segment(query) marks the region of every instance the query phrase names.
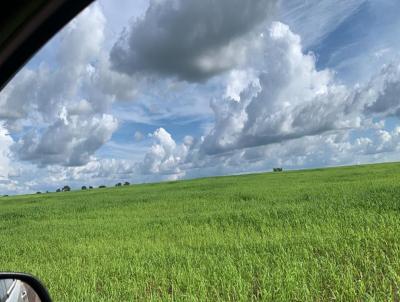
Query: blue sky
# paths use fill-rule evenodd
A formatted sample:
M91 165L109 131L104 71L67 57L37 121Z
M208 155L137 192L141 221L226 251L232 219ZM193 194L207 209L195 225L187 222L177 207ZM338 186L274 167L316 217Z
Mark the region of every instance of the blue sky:
M395 1L363 1L355 12L334 29L323 39L309 49L317 54L318 58L317 65L318 68L332 68L337 72L339 77L345 81L354 83L364 80L362 64L366 64L367 59L369 64L383 65L388 59L381 59L375 55L380 51L392 48L398 49L398 42L394 39L395 35L400 33L400 22L398 16L400 9L400 3Z
M396 0L220 0L200 2L196 0L119 1L99 0L90 6L60 32L26 65L0 94L0 193L7 194L54 190L67 184L75 188L85 185L113 184L124 180L137 183L263 171L279 166L289 169L295 169L399 160L400 68L400 18L400 3Z

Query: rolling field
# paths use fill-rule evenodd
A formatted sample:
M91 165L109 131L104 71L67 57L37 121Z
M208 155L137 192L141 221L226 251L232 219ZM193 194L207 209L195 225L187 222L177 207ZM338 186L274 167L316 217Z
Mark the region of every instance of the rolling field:
M400 163L227 177L93 190L0 198L0 270L31 272L44 281L55 301L133 301L137 300L212 301L328 301L392 301L397 299L397 291L400 284Z

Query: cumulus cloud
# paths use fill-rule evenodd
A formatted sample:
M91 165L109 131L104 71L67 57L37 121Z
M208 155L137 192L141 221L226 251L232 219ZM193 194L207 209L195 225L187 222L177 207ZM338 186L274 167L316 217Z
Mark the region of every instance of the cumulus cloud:
M185 137L183 144L177 144L169 133L164 128L160 128L150 135L154 142L149 151L145 154L143 162L140 165L142 174L153 174L170 175L170 178L180 177L184 175L184 173L181 168L185 161L187 155L193 143L193 138L189 136Z
M108 114L93 116L87 120L85 116L73 115L66 115L62 116L54 123L45 129L43 133L34 130L23 136L13 147L14 150L20 159L29 161L37 164L43 166L54 164L60 164L66 166L76 166L83 165L89 161L94 153L96 151L111 138L112 133L115 131L118 125L117 120Z
M367 163L399 159L398 152L400 148L400 129L396 128L391 131L378 128L372 130L368 129L364 134L351 131L344 131L308 136L276 143L244 149L238 149L223 153L199 157L194 160L193 156L196 150L189 153L186 160L184 178L190 178L204 176L235 174L254 172L262 172L270 170L274 167L284 167L284 169L297 169Z
M349 93L346 87L336 83L333 72L329 70L317 70L315 66L315 57L310 53L305 55L302 50L300 37L290 31L289 27L276 21L265 34L261 34L258 38L263 46L260 50L259 54L255 54L258 64L254 67L244 71L233 71L234 88L228 87L226 97L220 100L215 100L211 103L215 116L215 126L205 139L203 149L209 154L273 143L304 136L313 135L328 131L356 127L359 122L351 113L344 112L344 106L348 103ZM239 84L235 83L239 74Z
M336 79L334 72L328 69L317 70L315 56L311 53L304 53L300 37L292 32L287 25L275 21L267 31L259 36L260 42L256 44L261 46L252 54L258 63L254 65L249 65L247 69L233 70L230 74L225 94L222 99L214 99L211 104L215 117L215 124L200 147L205 154L217 154L234 150L272 144L309 136L315 136L320 134L368 127L367 121L376 118L383 118L389 116L400 116L400 64L396 63L386 64L367 84L351 87L345 86ZM378 154L380 149L374 149Z
M384 67L379 74L370 81L366 87L361 92L357 100L358 102L365 103L364 108L365 113L369 115L374 114L384 116L395 115L400 116L400 65L394 64L393 63Z
M110 56L112 64L116 70L130 75L140 72L146 72L176 76L181 79L189 81L201 81L231 68L244 60L247 43L243 43L240 39L269 17L272 13L276 4L276 0L256 0L252 1L232 0L209 0L205 1L189 0L163 0L161 1L151 1L144 17L133 22L130 27L123 32L119 40L112 49Z

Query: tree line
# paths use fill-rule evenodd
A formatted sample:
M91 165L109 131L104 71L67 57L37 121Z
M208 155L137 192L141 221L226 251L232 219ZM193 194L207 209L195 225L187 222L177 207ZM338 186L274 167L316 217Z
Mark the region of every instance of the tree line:
M67 192L71 191L71 187L67 185L63 186L65 187L59 188L55 191L57 192ZM115 184L115 187L128 186L131 184L127 181L123 183L119 182L120 183ZM95 188L92 186L85 186L84 184L81 188L81 190L90 190ZM105 188L108 186L104 185L101 185L97 187L100 188ZM37 194L40 194L42 192L37 192Z

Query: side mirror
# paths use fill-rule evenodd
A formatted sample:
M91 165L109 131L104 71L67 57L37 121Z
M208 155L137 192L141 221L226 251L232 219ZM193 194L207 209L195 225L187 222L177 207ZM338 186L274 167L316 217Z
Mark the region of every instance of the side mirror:
M21 273L0 273L0 302L51 302L50 296L47 290L44 286L39 280L32 276L27 274Z

